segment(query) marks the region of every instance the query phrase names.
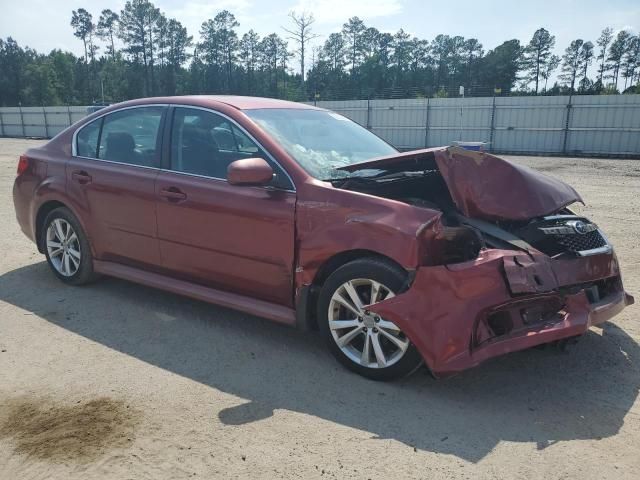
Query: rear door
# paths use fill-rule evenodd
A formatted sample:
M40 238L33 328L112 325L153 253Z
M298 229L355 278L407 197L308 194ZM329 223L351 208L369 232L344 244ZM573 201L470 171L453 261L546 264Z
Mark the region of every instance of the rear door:
M79 130L76 136L74 154L67 166L67 191L78 207L98 259L145 267L160 266L160 257L157 235L155 181L159 172L163 122L167 108L163 106L141 106L116 111L98 119Z
M208 110L176 107L174 111L171 132L170 158L166 167L158 176L156 184L158 199L158 235L163 265L173 276L217 288L285 305L291 305L293 294L294 232L295 194L290 179L265 151L231 120ZM226 180L227 167L234 160L259 156L270 162L276 173L271 186L232 186Z

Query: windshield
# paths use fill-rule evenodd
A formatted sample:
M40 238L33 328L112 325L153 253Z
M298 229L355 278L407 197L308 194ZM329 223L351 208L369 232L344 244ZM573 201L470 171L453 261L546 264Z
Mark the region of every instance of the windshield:
M357 163L378 157L396 154L397 150L378 137L356 123L338 114L322 110L292 109L258 109L244 111L247 115L277 140L290 155L311 175L319 179L328 180L343 178L356 175L364 177L381 172L371 169L350 173L338 170L336 168Z

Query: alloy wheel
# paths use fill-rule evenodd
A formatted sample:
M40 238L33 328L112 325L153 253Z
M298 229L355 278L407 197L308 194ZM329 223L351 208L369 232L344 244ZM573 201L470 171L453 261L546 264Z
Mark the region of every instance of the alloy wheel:
M81 252L79 238L69 222L61 218L55 218L48 226L46 234L46 246L49 258L53 266L57 272L66 277L71 277L78 271L81 261Z
M369 368L386 368L400 361L406 352L410 344L409 340L396 324L382 318L376 314L367 310L366 306L394 297L394 292L383 284L374 280L361 278L348 281L342 284L334 293L330 300L328 316L329 328L335 342L342 352L351 360L357 364Z

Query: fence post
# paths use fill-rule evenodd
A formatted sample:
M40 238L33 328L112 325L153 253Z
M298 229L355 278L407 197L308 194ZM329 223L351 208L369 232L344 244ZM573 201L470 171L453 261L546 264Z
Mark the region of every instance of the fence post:
M68 121L69 122L68 126L71 126L73 122L72 121L72 117L69 104L68 106L67 104Z
M494 139L495 125L496 102L496 98L494 93L492 104L492 108L490 124L490 130L489 147L489 151L492 152L494 151L493 146Z
M26 137L26 133L25 129L23 113L22 110L21 105L19 105L20 123L21 123L22 137L24 138Z
M425 131L424 144L424 148L428 148L429 133L430 121L430 99L431 98L427 97L426 116Z
M49 138L49 133L47 115L46 109L44 106L42 107L44 119L45 135L46 138Z
M367 111L366 124L366 128L369 130L371 130L371 114L370 97L368 97L367 100Z
M569 131L569 127L571 118L572 102L572 98L573 92L571 92L568 103L566 107L567 111L566 110L566 115L564 131L562 153L566 155L567 144Z

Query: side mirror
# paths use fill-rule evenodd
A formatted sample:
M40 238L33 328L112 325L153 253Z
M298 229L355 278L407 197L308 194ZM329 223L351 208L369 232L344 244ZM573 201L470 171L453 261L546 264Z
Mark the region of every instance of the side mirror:
M274 173L270 165L263 158L250 158L237 160L229 164L227 171L227 180L231 185L246 186L259 186L268 184L272 180Z

